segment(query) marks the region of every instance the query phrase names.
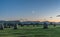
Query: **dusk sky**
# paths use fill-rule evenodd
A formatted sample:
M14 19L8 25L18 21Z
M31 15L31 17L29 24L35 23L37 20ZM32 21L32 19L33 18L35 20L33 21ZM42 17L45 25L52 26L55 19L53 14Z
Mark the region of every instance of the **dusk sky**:
M0 20L24 20L22 19L26 20L30 20L34 21L32 20L37 21L44 21L45 20L57 22L60 21L60 17L55 17L58 15L60 15L60 0L0 0ZM53 18L50 18L51 17Z

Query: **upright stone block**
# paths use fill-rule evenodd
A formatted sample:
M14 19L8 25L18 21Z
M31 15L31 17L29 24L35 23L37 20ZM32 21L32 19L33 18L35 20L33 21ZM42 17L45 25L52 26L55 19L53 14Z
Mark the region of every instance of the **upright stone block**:
M22 27L25 25L21 24L21 28Z
M35 25L32 26L35 27Z
M3 30L4 28L4 26L2 22L0 25L0 30Z
M56 24L53 24L54 27L56 27Z
M45 22L44 21L43 29L47 29L48 28L48 24Z
M18 24L14 24L14 29L18 29Z
M4 24L4 28L7 28L7 24Z

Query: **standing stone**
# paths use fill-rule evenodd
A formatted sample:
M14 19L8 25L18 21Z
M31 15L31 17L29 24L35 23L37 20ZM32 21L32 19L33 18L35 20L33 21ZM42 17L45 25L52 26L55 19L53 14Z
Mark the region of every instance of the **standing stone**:
M0 25L0 30L3 30L4 28L4 26L2 22Z
M30 26L31 24L34 28L35 26L35 24L31 23Z
M29 24L25 25L28 27L29 27Z
M35 27L35 25L32 26Z
M23 24L19 25L22 27L25 25Z
M48 24L45 22L44 21L43 29L47 29L48 28Z
M38 23L36 26L39 27Z
M56 24L53 24L54 27L56 27Z
M50 21L50 25L53 25L52 21L51 23Z
M4 28L7 28L7 24L5 22L4 24Z
M18 24L14 24L14 29L17 29L18 28Z
M9 22L8 27L9 28L11 28L11 24Z

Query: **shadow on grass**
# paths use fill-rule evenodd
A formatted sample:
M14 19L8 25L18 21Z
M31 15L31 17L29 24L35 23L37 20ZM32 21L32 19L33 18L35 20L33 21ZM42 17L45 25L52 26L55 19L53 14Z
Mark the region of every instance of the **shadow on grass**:
M34 37L48 37L48 35L34 35Z
M16 36L19 37L50 37L47 35L19 35L21 36Z

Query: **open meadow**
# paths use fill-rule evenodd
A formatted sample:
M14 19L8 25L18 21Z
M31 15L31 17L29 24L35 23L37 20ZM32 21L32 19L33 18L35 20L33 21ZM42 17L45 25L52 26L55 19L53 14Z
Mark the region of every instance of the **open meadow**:
M60 37L60 29L59 25L55 27L52 26L54 25L49 26L49 28L47 29L42 29L44 28L40 25L41 26L34 26L36 27L30 26L26 27L28 26L22 26L24 27L19 26L18 29L14 30L13 28L5 28L4 30L0 30L0 37Z

